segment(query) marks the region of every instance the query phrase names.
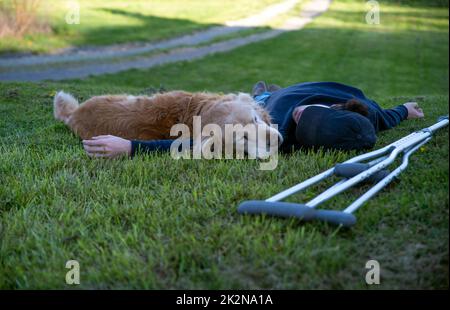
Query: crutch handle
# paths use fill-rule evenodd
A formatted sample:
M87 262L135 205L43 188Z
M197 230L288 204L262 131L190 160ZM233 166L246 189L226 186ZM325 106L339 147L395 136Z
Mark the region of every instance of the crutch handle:
M337 176L347 178L351 178L372 167L368 164L362 163L343 163L335 165L334 174ZM378 182L384 178L390 173L386 168L375 173L365 180L365 182L374 183Z
M251 200L249 201L245 201L240 204L238 208L238 213L243 214L251 214L255 215L259 214L263 214L280 217L294 217L304 221L310 221L317 220L329 223L335 225L341 225L345 227L352 227L356 222L356 217L349 213L345 213L341 211L327 210L317 210L302 204L283 202L271 202L255 200Z

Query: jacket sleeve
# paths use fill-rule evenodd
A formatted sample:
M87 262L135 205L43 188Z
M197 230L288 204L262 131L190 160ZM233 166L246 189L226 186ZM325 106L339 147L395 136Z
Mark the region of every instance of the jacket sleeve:
M131 143L131 157L133 157L138 154L147 153L158 151L169 151L171 145L174 140L156 140L148 141L132 140Z
M374 104L370 105L371 108L369 113L369 117L377 132L385 130L390 129L400 124L400 122L406 119L408 115L408 110L404 105L400 105L396 107L389 109L382 109L379 105L374 102L370 102Z
M132 140L131 143L131 157L133 157L137 154L142 154L159 151L170 151L171 146L174 141L177 141L172 139L167 139L169 140L154 140L148 141ZM189 145L191 149L193 144L193 139L189 140ZM180 142L179 148L183 146ZM188 140L182 140L184 142L183 143Z

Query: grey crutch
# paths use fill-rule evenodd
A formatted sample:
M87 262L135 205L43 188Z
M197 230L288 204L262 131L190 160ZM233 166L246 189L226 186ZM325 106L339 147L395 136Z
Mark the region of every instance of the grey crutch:
M448 116L439 118L437 123L427 128L415 132L380 149L354 157L298 184L278 194L263 201L257 200L243 201L238 208L238 212L242 214L264 214L282 217L295 217L305 221L318 220L342 226L349 227L356 223L356 218L353 213L400 174L408 165L410 155L416 151L431 139L434 132L449 125ZM370 181L376 184L342 211L314 209L320 204L355 185L364 181ZM293 194L303 190L333 175L344 178L313 199L303 204L284 202L280 201ZM386 168L394 162L399 154L403 154L402 164L390 173ZM368 160L372 162L362 163Z

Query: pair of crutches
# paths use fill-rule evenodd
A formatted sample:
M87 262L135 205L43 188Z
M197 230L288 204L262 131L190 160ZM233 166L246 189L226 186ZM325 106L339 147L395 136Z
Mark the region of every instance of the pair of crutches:
M350 227L356 223L356 217L352 214L372 197L387 185L403 171L407 168L410 155L430 140L434 132L441 128L448 126L449 122L448 115L439 118L437 123L429 127L413 133L380 149L354 157L298 184L264 201L257 200L245 201L239 205L238 212L242 214L263 214L281 217L294 217L304 221L318 220L346 227ZM314 209L320 204L338 194L363 181L376 183L368 191L358 198L345 209L341 211ZM305 204L281 202L282 199L307 188L333 175L343 178L328 189ZM403 162L394 170L390 172L385 168L394 162L397 156L403 152ZM367 163L362 162L368 160L373 160Z

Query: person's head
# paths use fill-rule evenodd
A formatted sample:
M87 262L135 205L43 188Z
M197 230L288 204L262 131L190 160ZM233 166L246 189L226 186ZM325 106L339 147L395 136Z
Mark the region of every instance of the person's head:
M353 100L342 105L338 105L331 108L325 106L315 105L300 107L293 111L293 117L297 124L295 136L298 143L304 147L311 148L317 148L347 150L361 150L373 147L377 139L374 127L367 118L362 115L367 115L367 108L357 101Z

